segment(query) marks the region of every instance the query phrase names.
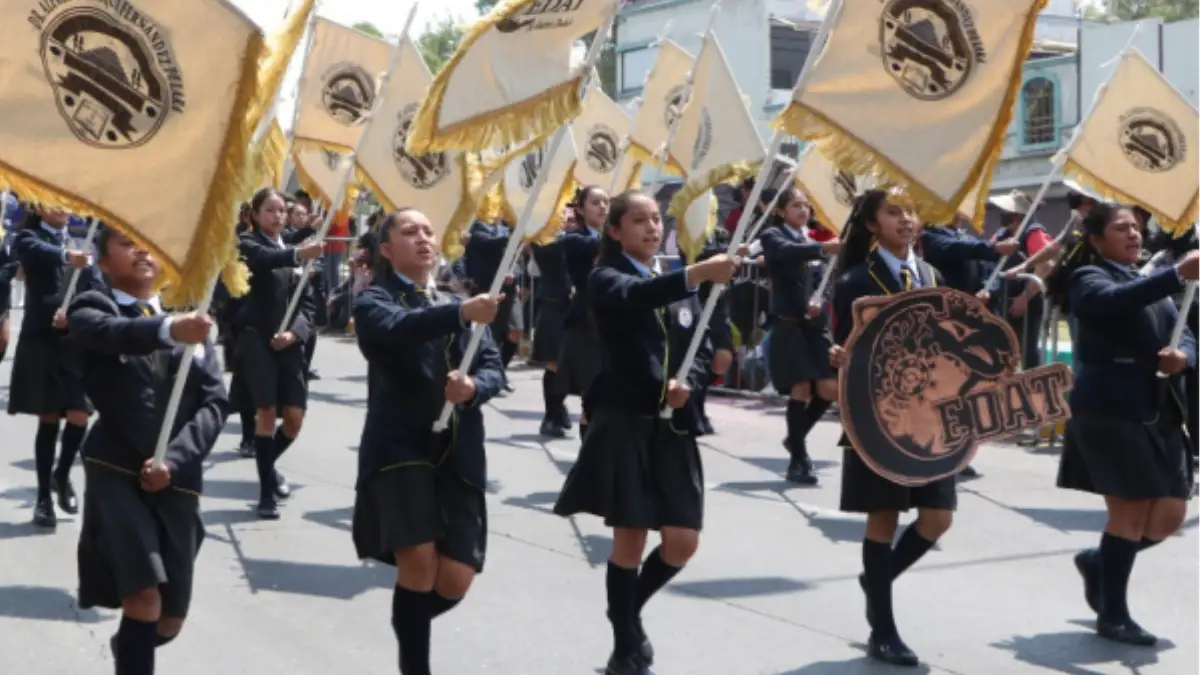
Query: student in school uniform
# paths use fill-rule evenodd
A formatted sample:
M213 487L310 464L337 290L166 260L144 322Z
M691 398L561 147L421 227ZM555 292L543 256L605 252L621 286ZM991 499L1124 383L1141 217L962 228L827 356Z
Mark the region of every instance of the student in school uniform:
M20 335L14 355L8 405L8 413L35 415L39 419L34 445L37 491L33 522L37 526L53 528L58 522L51 494L56 495L59 509L69 514L78 514L78 499L70 479L70 473L87 429L89 407L79 376L76 346L68 335L66 315L60 308L74 269L87 269L89 258L87 252L71 250L67 233L68 215L60 210L44 207L28 210L23 229L14 235L12 247L24 273L26 300ZM90 274L82 274L76 291L88 290ZM55 445L59 443L60 424L65 417L59 457L55 467Z
M327 292L324 286L325 278L322 268L322 262L318 260L311 269L309 279L309 286L312 290L315 309L313 329L304 345L306 376L308 380L320 380L319 373L312 368L312 364L317 344L317 327L324 326L328 323L325 309ZM301 245L317 235L318 231L314 226L314 216L310 213L311 201L303 191L297 193L295 200L288 210L287 225L282 236L285 243L292 246ZM299 197L304 193L305 199Z
M86 487L78 551L80 608L102 607L123 610L119 629L110 642L118 675L152 675L156 649L176 639L187 617L193 590L194 563L205 535L199 509L204 461L217 441L229 411L219 358L208 337L213 321L206 314L165 315L152 289L161 268L149 252L115 231L102 227L97 238L98 262L109 288L82 293L71 302L68 318L71 334L79 341L83 384L99 415L83 446ZM196 346L163 464L155 467L153 460L165 410L186 344Z
M244 379L236 376L237 355L236 344L238 336L237 318L245 301L245 296L238 298L228 297L218 316L225 372L234 373L229 392L230 404L240 417L241 437L238 452L244 458L254 458L255 416L256 412L249 394L245 392ZM245 234L252 231L254 226L249 202L244 202L240 208L235 232L239 239ZM218 288L223 288L223 282L218 281Z
M818 481L807 451L806 438L837 397L836 373L830 365L828 355L830 345L825 314L811 313L809 305L815 282L812 266L824 253L837 254L842 244L836 239L821 243L811 240L805 233L813 212L806 194L793 184L782 189L769 226L764 229L752 253L761 247L771 288L772 331L768 349L768 363L772 384L781 395L788 397L786 417L788 450L791 456L786 476L789 482L805 485L816 485Z
M542 436L564 438L572 425L565 402L566 394L556 383L559 356L562 346L565 321L571 299L571 281L567 269L563 233L547 244L531 246L531 254L540 274L535 293L535 323L531 359L535 362L544 364L542 389L545 412L539 431Z
M473 292L487 292L500 268L512 229L502 221L490 224L477 219L470 227L463 257L466 274ZM520 333L512 330L512 314L515 310L517 295L515 279L507 278L501 289L505 300L491 326L491 334L499 346L502 360L505 366L505 392L512 392L512 387L508 384L507 367L519 347Z
M870 657L893 665L916 666L920 660L899 636L892 610L892 587L895 580L929 551L950 526L956 505L955 476L950 476L921 487L903 487L873 472L851 447L843 434L844 452L840 504L841 511L867 514L866 530L862 548L864 571L859 580L867 600L867 616L871 631L867 649ZM913 289L941 285L940 275L933 267L917 258L912 249L922 230L911 211L895 196L880 190L869 190L857 198L847 226L843 249L836 263L833 295L834 345L830 350L830 362L839 369L845 364L846 354L842 346L849 336L853 326L852 305L860 297L888 295ZM905 530L893 549L892 545L900 513L917 508L917 520Z
M1176 264L1142 278L1134 268L1142 251L1142 237L1130 208L1099 203L1083 221L1086 255L1077 260L1069 276L1068 303L1076 322L1075 354L1075 384L1070 399L1071 411L1057 485L1104 496L1109 517L1098 547L1078 553L1074 561L1085 582L1085 599L1097 615L1096 632L1103 638L1132 645L1153 646L1158 640L1132 618L1126 596L1132 569L1138 554L1162 542L1179 528L1185 517L1191 482L1184 431L1187 408L1196 404L1186 398L1180 374L1197 363L1195 337L1187 330L1178 349L1169 348L1171 333L1179 314L1170 297L1200 275L1200 252L1190 251ZM1157 378L1156 371L1169 375L1168 379Z
M437 289L433 278L439 252L435 232L427 217L416 209L404 209L384 216L379 230L378 259L373 283L355 298L354 313L358 347L368 362L369 398L359 452L357 491L353 520L353 538L359 558L377 560L397 567L392 602L392 625L399 644L399 665L402 675L429 675L431 620L457 606L483 568L487 541L485 432L482 408L503 387L503 368L497 347L486 331L474 361L464 369L461 359L470 339L472 323L491 324L503 299L482 294L466 300ZM449 429L440 432L433 430L446 402L456 405Z
M564 397L571 395L583 397L599 372L600 343L589 301L588 278L595 265L603 236L602 232L609 207L609 198L606 192L598 186L590 185L578 188L569 206L575 213L577 228L562 235L562 244L567 273L571 281L572 295L563 324L564 330L556 380L558 394ZM582 440L588 429L587 413L582 411L579 420L579 435Z
M20 265L11 246L12 238L7 232L0 230L0 270L0 362L2 362L7 353L10 340L10 318L9 313L11 308L12 282L20 269Z
M271 187L257 192L251 200L252 229L240 238L239 251L251 273L249 293L245 297L235 321L237 333L237 364L234 388L247 395L256 412L254 446L260 485L260 496L257 510L261 519L279 519L277 500L290 496L290 487L275 467L277 460L294 442L300 431L307 403L307 387L303 346L311 334L314 309L311 288L308 283L287 329L279 332L292 296L300 283L303 261L321 256L323 248L322 242L313 242L296 247L287 247L282 238L286 212L283 196ZM277 418L282 418L282 424L276 429Z
M737 261L722 254L666 275L657 272L655 257L662 240L662 222L655 200L639 192L625 192L611 201L597 265L589 276L588 300L598 333L601 370L584 398L591 424L576 461L563 486L554 511L565 518L582 512L600 516L613 531L613 551L607 570L608 616L613 628L614 646L605 675L645 675L654 655L642 625L641 613L648 600L682 569L697 549L703 514L703 479L698 447L699 417L689 395L710 377L710 346L699 355L684 382L674 379L691 336L699 311L694 289L703 282L726 283L731 277ZM661 532L661 544L642 561L649 529ZM669 407L673 412L668 420L661 419L660 412Z

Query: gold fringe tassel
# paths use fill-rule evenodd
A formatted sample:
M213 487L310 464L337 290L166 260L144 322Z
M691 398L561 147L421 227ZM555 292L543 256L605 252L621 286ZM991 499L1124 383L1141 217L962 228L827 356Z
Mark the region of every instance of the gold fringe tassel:
M566 206L573 198L580 184L573 177L573 164L558 191L553 210L549 219L537 232L523 238L523 242L543 245L551 242L563 230L565 223L564 213Z
M820 143L819 151L840 169L859 176L875 176L882 182L902 185L913 199L918 217L925 222L937 225L948 224L958 219L960 204L977 184L990 185L1012 116L1021 81L1022 67L1033 44L1038 16L1049 0L1035 0L1025 20L1005 94L999 106L997 116L977 162L965 176L959 190L950 201L941 200L918 180L856 136L848 132L834 121L793 99L773 124L775 128L807 141ZM973 223L977 229L982 227L988 196L987 190L979 190Z
M676 219L676 228L677 246L693 260L711 235L716 225L716 214L711 212L700 239L691 240L685 219L688 208L706 192L721 184L738 182L749 176L756 176L763 162L752 163L740 162L721 165L710 170L698 180L688 182L672 197L666 213ZM713 199L712 204L718 204L718 200Z
M582 77L578 76L525 100L460 121L443 128L439 127L442 107L448 84L467 53L482 36L501 22L514 16L536 0L506 0L503 4L468 29L455 53L434 78L412 123L406 143L409 152L417 155L446 150L478 151L502 145L515 145L527 139L546 135L579 115L582 109L579 89Z
M1063 169L1064 176L1072 178L1085 188L1105 200L1125 204L1137 204L1147 209L1158 221L1161 228L1166 232L1174 236L1180 236L1188 232L1200 214L1198 203L1200 199L1200 190L1193 197L1181 216L1173 216L1163 213L1131 195L1118 189L1091 173L1075 162L1068 159Z
M277 189L284 188L281 184L287 159L288 142L285 134L277 121L273 121L268 132L264 137L256 152L257 164L256 168L260 173L251 185L262 185L268 182Z
M636 162L647 168L653 168L657 166L658 162L653 151L648 149L643 146L631 142L626 151L626 155ZM681 177L686 176L686 172L680 163L674 156L667 152L667 156L663 164L663 172L667 174Z

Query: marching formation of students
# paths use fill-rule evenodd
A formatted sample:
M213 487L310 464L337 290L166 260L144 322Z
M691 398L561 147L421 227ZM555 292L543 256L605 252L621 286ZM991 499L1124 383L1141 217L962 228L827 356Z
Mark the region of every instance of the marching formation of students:
M579 454L553 507L557 515L593 514L614 531L604 585L613 640L607 675L646 675L655 656L641 617L653 596L682 571L697 550L704 512L704 480L697 438L713 431L703 408L705 390L731 366L733 344L724 297L711 325L698 325L703 302L714 286L728 283L746 256L762 257L770 283L770 382L786 400L787 481L815 486L808 436L835 399L856 299L944 285L972 293L986 291L1013 324L1036 323L1035 297L1024 288L983 289L983 265L1016 253L1004 283L1023 270L1047 278L1045 303L1073 326L1076 383L1058 485L1104 496L1109 520L1097 546L1075 557L1100 636L1132 645L1153 645L1157 639L1133 619L1127 595L1134 560L1180 527L1193 482L1195 337L1188 331L1178 349L1168 347L1183 283L1200 278L1200 251L1171 242L1175 262L1148 262L1142 214L1075 193L1078 227L1058 241L1036 228L1017 239L973 240L954 228L926 228L895 193L871 189L857 196L840 238L820 235L805 191L784 186L760 239L729 256L716 243L674 271L662 267L663 223L656 200L635 190L612 196L590 185L574 196L569 227L554 242L530 248L540 274L532 359L544 366L542 436L565 437L572 426L566 398L580 395ZM259 480L257 515L271 521L291 491L275 464L302 434L318 316L325 304L303 277L306 262L323 257L311 200L267 188L253 195L239 222L239 251L252 274L249 294L217 303L224 359L208 337L215 320L193 313L166 314L152 290L160 268L152 255L119 233L100 225L92 253L73 250L65 237L66 213L32 208L0 260L0 288L20 270L28 291L13 367L8 412L39 416L34 448L37 483L34 523L53 528L57 509L73 515L81 508L69 474L81 449L86 479L79 547L79 605L119 608L123 617L111 643L119 675L153 674L156 649L175 639L188 615L196 559L201 546L202 466L232 411L242 416L243 454L254 457ZM458 606L484 565L487 547L485 403L510 389L505 368L516 352L524 320L515 282L493 297L487 293L512 232L503 224L475 223L458 271L442 277L435 223L413 208L376 216L354 266L356 294L349 308L368 374L368 399L359 449L352 540L357 556L395 566L391 619L404 675L429 675L433 620ZM957 504L955 475L918 487L904 487L872 471L843 437L840 508L866 516L861 574L872 659L912 667L920 660L901 637L892 607L892 587L949 530ZM187 353L190 376L161 462L154 459L167 395ZM1032 207L1018 193L996 201L1004 212L1022 217ZM695 331L705 336L685 378L676 376ZM490 325L472 362L463 362L474 324ZM834 265L830 298L815 297L822 266ZM918 518L897 537L899 514L912 509ZM659 544L646 553L649 531L659 532ZM445 428L438 420L447 403L454 409ZM233 372L227 396L220 363Z

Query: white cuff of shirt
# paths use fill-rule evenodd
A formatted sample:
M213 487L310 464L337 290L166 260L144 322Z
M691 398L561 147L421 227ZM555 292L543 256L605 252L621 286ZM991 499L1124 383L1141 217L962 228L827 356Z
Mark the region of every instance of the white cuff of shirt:
M760 240L756 240L749 245L748 253L750 257L755 257L759 256L762 252L763 248Z
M173 347L176 346L176 342L171 335L171 329L174 318L173 316L169 316L161 323L158 334L159 339L162 343Z

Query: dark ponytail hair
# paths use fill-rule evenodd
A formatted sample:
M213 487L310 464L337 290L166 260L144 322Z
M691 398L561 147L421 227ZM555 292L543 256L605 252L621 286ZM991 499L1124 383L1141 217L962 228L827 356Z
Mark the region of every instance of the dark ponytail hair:
M872 250L873 235L867 227L867 223L873 222L878 212L888 199L888 192L878 189L871 189L864 192L855 199L852 209L843 230L843 243L842 248L835 262L835 279L851 268L864 262Z
M609 235L608 229L620 229L621 221L629 209L634 199L640 197L651 198L647 195L637 190L630 190L617 195L610 200L604 231L601 234L599 252L597 258L597 263L612 260L620 256L623 252L620 242Z
M578 223L584 227L588 226L586 222L584 213L586 204L593 192L604 192L598 185L587 185L577 188L572 199L567 205L573 212Z
M378 227L376 235L376 244L373 249L371 264L374 279L385 279L394 272L390 261L381 255L380 251L383 244L390 242L395 226L399 224L400 215L417 209L410 207L403 207L389 213L379 212Z
M1070 312L1069 301L1069 282L1075 271L1082 267L1096 263L1100 257L1090 240L1092 236L1103 237L1108 226L1116 217L1119 212L1131 207L1104 202L1096 202L1087 216L1083 218L1081 226L1082 236L1080 241L1074 244L1073 248L1064 252L1046 279L1046 297L1065 314Z

